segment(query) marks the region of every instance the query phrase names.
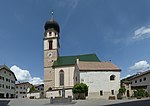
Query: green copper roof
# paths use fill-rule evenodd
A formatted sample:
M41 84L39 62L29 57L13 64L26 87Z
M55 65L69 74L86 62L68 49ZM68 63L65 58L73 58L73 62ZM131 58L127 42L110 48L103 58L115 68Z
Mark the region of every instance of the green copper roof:
M56 67L62 66L75 65L76 61L76 59L79 59L81 61L89 61L100 62L99 58L95 55L97 54L84 54L86 55L82 55L68 56L62 56L58 57L57 61L54 62L53 66Z

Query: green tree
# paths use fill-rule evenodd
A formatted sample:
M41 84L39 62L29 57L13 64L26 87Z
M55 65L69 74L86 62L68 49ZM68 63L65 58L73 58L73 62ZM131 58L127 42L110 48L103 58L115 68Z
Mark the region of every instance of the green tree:
M33 86L32 86L29 91L30 93L35 91L35 87Z
M123 86L119 89L119 93L123 95L124 93L125 95L126 90L127 89Z
M73 93L87 93L88 91L88 86L86 84L82 83L77 83L79 84L75 84L73 88Z

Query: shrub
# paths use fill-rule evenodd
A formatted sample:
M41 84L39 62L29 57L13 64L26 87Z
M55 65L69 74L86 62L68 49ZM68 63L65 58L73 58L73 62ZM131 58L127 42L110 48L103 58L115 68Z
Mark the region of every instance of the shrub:
M36 90L34 86L32 86L29 91L29 93L38 92L40 91Z
M146 91L142 89L136 89L138 90L134 91L134 97L148 97L149 96L147 91Z
M147 97L149 97L149 95L147 91L145 93L146 98Z
M88 86L86 84L82 83L77 83L79 84L75 84L72 90L73 91L74 99L86 99L86 96L89 96L87 95L88 93Z
M123 86L119 89L119 93L123 95L124 93L125 95L126 90L124 86Z
M75 84L73 88L73 93L87 93L88 91L88 86L87 85L83 83L78 83L80 84Z

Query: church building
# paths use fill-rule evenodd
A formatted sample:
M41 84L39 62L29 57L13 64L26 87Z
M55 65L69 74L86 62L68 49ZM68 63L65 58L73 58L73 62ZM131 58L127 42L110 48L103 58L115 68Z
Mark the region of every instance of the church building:
M72 96L72 89L75 83L83 82L87 84L89 87L90 90L94 85L90 86L84 78L84 76L82 73L96 72L105 74L102 74L97 74L96 78L100 78L100 79L104 78L104 76L102 75L106 74L105 75L106 78L104 79L109 79L112 74L115 78L115 80L114 81L110 81L109 80L105 87L105 84L103 86L104 90L106 86L106 89L109 85L109 82L111 83L111 85L116 86L113 90L112 92L109 88L110 92L116 93L118 91L120 83L119 84L120 78L120 71L121 71L118 67L111 63L111 62L105 65L106 70L102 70L101 65L102 62L99 59L96 55L97 54L85 54L70 56L60 56L59 51L60 45L59 41L60 35L60 28L58 23L54 20L53 15L52 18L50 20L46 21L44 28L45 29L44 36L44 88L45 96L48 98L52 97L61 96L62 94L61 90L64 89L65 89L66 93L65 96ZM107 80L102 79L104 80L98 80L96 81L101 81L92 84L97 84L95 86L97 86L97 90L96 90L98 94L96 95L99 95L99 92L104 91L98 87L97 83L98 83L102 84L106 82L102 82L103 81L107 81ZM82 68L86 69L84 71L80 69L79 64L80 66L81 62L85 62L85 65L82 64ZM95 77L95 74L90 74L94 76L89 76L89 79ZM96 65L97 69L98 70L95 70L93 65ZM90 64L92 64L87 67L87 65L86 63ZM109 67L110 64L113 67ZM106 75L107 72L108 73L108 72L110 73ZM85 77L87 77L86 74ZM90 71L88 70L91 69ZM97 66L98 64L98 68Z

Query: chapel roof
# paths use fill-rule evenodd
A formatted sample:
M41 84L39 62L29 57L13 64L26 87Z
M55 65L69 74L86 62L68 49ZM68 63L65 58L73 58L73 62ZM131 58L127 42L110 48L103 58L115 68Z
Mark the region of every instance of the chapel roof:
M91 62L79 61L79 63L77 65L80 71L121 71L121 69L116 66L116 65L111 62Z
M76 64L76 60L79 59L81 61L87 61L100 62L99 58L95 55L97 54L85 54L83 55L66 56L59 56L57 60L54 62L53 67L67 66L74 65Z

